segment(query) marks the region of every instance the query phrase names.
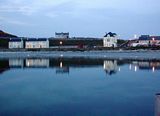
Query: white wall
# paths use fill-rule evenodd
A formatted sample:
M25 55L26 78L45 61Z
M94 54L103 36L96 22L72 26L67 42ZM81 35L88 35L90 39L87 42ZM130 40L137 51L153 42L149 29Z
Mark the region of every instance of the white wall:
M9 44L9 48L23 48L23 41L16 41L18 42L14 41L10 41Z
M49 48L49 41L48 40L46 41L26 41L25 46L25 48Z
M103 46L106 47L117 47L117 37L104 37L103 42Z

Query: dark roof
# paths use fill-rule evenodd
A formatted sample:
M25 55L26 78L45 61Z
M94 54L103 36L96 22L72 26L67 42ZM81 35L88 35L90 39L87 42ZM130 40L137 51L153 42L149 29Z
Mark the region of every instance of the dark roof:
M69 31L68 33L62 33L64 32L58 33L56 31L55 35L69 35Z
M150 36L150 39L154 39L153 38L156 40L160 40L160 36Z
M10 40L8 41L15 42L20 42L21 40L21 38L10 38Z
M149 40L150 38L150 36L148 35L141 35L139 38L139 40Z
M49 39L45 38L29 38L25 39L25 41L47 41Z
M107 37L109 34L110 37L114 37L118 34L110 32L109 33L105 33L107 34L103 37Z
M139 38L139 40L152 40L154 38L156 40L160 40L160 36L153 36L145 35L141 35Z

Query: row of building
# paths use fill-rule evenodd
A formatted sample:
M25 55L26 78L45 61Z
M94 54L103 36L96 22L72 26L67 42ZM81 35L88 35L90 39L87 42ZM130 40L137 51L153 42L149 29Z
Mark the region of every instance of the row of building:
M28 38L24 39L20 38L10 38L9 43L9 48L49 48L49 40L45 38Z
M138 39L132 40L129 45L129 46L133 47L142 46L147 46L145 47L150 46L160 46L160 36L155 36L145 35L141 35Z
M113 47L111 48L119 47L123 47L118 42L119 39L116 33L111 33L113 32L106 33L104 37L100 39L95 39L81 38L77 39L73 38L69 38L69 33L65 33L61 32L63 33L55 33L55 38L10 38L8 44L9 42L8 46L10 49L15 48L27 48L25 49L34 48L50 48L54 46L64 46L62 47L66 46L71 47L80 46L81 48L84 46L90 46L94 47L98 46L105 47ZM160 46L160 36L159 36L141 35L140 37L133 40L127 41L126 39L126 43L123 43L126 45L130 47L145 46Z
M31 48L49 48L49 39L47 38L10 38L8 47L11 48L28 48L26 49ZM55 36L55 38L60 39L68 39L69 37L69 33L62 33L64 32L58 33L56 31ZM59 43L62 44L62 42Z
M11 49L14 48L27 48L25 49L34 48L49 48L55 46L71 46L73 47L78 46L82 46L86 45L91 46L96 46L113 47L117 47L117 39L118 39L116 34L114 33L110 33L112 32L106 33L106 34L103 39L80 39L76 40L78 39L69 38L69 33L65 33L61 32L63 33L55 33L55 38L11 38L9 39L9 43L8 47ZM54 44L53 41L54 40L55 43ZM58 43L56 43L57 42L58 40Z

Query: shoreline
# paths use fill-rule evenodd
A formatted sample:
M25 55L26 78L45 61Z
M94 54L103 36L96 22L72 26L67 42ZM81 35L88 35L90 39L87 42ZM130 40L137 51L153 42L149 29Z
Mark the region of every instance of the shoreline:
M0 51L0 59L7 58L82 58L101 58L124 59L133 59L156 60L160 60L160 50L127 50L112 50L108 51L75 51L13 51L4 51L6 52Z

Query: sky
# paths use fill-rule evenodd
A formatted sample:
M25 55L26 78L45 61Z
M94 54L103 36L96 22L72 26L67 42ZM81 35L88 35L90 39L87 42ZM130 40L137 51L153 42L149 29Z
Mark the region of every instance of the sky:
M125 39L129 39L133 38L135 34L138 35L148 34L151 35L160 35L160 10L159 3L160 5L160 0L0 0L0 30L2 30L22 37L54 37L56 32L70 32L70 37L100 37L100 38L104 36L106 32L112 32L116 33L121 38Z

